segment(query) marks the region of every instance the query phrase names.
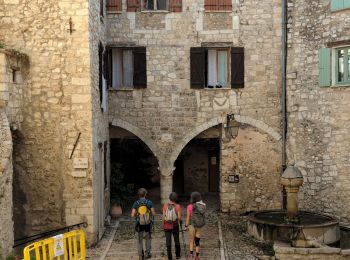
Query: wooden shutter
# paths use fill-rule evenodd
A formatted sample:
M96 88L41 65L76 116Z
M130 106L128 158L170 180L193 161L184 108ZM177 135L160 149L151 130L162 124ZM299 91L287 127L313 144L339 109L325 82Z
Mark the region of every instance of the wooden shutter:
M319 86L323 87L330 86L331 84L331 49L329 48L321 48L323 49L319 49Z
M146 88L147 86L147 76L146 57L146 48L144 47L138 47L140 48L135 48L133 51L133 55L134 71L133 80L134 88Z
M232 9L232 4L231 0L205 0L204 5L206 11L231 11Z
M140 1L142 0L127 0L127 12L135 12L140 10Z
M111 87L111 83L112 67L111 68L112 63L111 61L112 55L111 53L112 49L106 47L103 54L103 74L107 84L107 88Z
M122 11L122 0L107 0L107 6L106 4L107 12L118 12Z
M235 47L231 48L231 87L234 88L243 88L244 86L244 48L242 47Z
M205 69L206 65L205 58L205 48L199 47L192 47L190 50L190 78L191 88L200 89L205 87Z
M339 10L344 9L344 0L330 0L331 2L331 11L335 11Z
M344 9L349 8L350 8L350 0L344 0Z
M103 46L101 42L100 41L98 48L99 65L99 90L100 102L102 102L102 89L103 85L102 80L103 61Z
M182 0L169 0L169 11L174 12L182 12Z

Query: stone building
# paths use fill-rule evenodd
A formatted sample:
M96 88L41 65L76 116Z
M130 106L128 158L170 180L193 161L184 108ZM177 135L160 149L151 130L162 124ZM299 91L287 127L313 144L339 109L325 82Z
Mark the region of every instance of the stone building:
M279 177L283 170L283 152L281 100L282 67L281 62L282 2L275 0L266 1L248 0L200 0L196 1L168 0L47 1L37 0L0 0L1 11L0 40L6 50L14 49L28 57L28 63L20 60L13 65L10 51L1 51L0 110L0 138L6 142L6 153L1 153L1 174L10 180L13 165L13 217L15 238L81 222L88 222L87 231L89 242L94 242L102 236L110 202L110 166L112 162L135 161L123 147L133 147L136 156L139 149L146 152L136 161L147 160L151 174L143 177L152 189L151 195L164 201L172 189L186 196L193 190L218 194L222 211L235 213L282 207L282 194ZM346 111L349 91L343 87L318 87L318 50L327 47L336 49L349 39L348 10L331 11L329 0L316 1L289 1L289 16L287 88L288 92L288 163L295 163L305 173L306 183L301 194L302 208L337 214L346 220L350 209L340 210L350 193L346 167L349 163L348 133L349 115ZM0 203L9 205L11 197L0 197ZM131 180L137 176L129 173L130 185L141 185ZM11 227L11 223L5 223L1 214L0 225ZM344 30L339 30L339 21L343 21Z
M289 21L288 58L287 90L288 98L288 160L302 170L304 175L304 184L300 194L301 208L329 213L338 216L344 221L349 221L350 209L349 205L350 187L350 178L349 174L350 158L349 137L350 117L349 109L350 99L350 68L349 64L350 28L350 1L321 0L323 1L289 1L288 8Z

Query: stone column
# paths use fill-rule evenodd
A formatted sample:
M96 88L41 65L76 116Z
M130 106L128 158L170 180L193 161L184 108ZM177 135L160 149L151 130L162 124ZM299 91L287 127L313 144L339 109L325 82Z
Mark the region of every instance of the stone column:
M161 176L160 181L160 187L161 203L163 204L167 202L169 195L173 190L173 174L174 168L168 168L166 169L161 169L160 176Z

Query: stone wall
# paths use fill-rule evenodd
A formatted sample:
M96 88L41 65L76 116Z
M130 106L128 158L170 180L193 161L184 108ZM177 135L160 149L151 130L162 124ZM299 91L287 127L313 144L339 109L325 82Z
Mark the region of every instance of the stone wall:
M225 140L222 141L222 161L221 200L222 208L226 211L241 213L246 211L272 209L281 208L282 196L282 188L280 184L281 160L281 148L278 144L278 141L269 135L261 132L248 125L242 124L239 130L238 135L235 139ZM229 183L229 175L239 175L239 183Z
M277 260L291 260L289 259L302 260L344 260L350 258L350 249L343 249L330 247L318 248L295 248L291 247L287 244L279 242L274 244L275 258Z
M300 168L304 176L304 182L300 194L300 208L324 212L337 215L344 221L349 221L350 209L347 205L350 198L350 177L349 172L350 150L349 146L350 140L350 115L349 110L350 90L349 86L319 87L318 68L319 63L318 50L341 41L350 41L350 9L331 13L329 1L297 1L289 2L289 27L288 84L288 160L290 164L294 164Z
M102 110L93 102L99 102L98 86L96 76L96 41L92 44L92 32L102 30L97 3L91 4L85 0L71 1L47 1L39 0L33 1L25 0L23 1L0 1L1 12L0 39L10 49L15 49L27 54L30 61L30 68L27 78L28 85L22 91L23 101L21 115L23 119L19 133L19 137L14 146L14 186L16 190L14 199L15 207L15 232L18 237L86 221L88 225L87 230L89 241L96 240L96 212L97 202L93 200L94 188L98 174L96 174L97 161L95 151L99 141L94 138L100 133L92 130L100 121L97 114ZM87 163L78 164L79 159Z
M264 1L246 0L239 3L233 0L232 7L233 12L216 14L205 13L204 8L204 1L183 1L182 12L170 13L126 12L126 1L123 1L123 12L119 14L109 14L107 25L107 40L109 44L133 44L137 46L145 46L147 51L147 89L137 89L131 91L111 90L109 97L109 120L113 125L120 122L119 127L128 127L135 130L134 134L141 133L140 138L145 141L159 160L163 180L161 185L163 198L167 197L171 189L171 177L174 163L180 152L190 140L208 128L225 123L227 114L234 114L250 120L246 123L259 128L263 127L262 131L274 134L280 132L280 56L281 8L280 1ZM245 87L239 90L227 89L211 89L195 90L190 88L190 48L222 41L233 46L245 46ZM275 152L268 143L262 143L265 152L275 158ZM278 176L279 168L275 167L268 171ZM281 146L278 138L274 145ZM225 206L228 212L228 202Z
M12 188L13 175L12 160L12 139L10 130L10 126L4 109L0 109L0 209L1 207L0 216L0 258L5 257L8 253L12 251L12 247L14 242L13 219L13 211Z

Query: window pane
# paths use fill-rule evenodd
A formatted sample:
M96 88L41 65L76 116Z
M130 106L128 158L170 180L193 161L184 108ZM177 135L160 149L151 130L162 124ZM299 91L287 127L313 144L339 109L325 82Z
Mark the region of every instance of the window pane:
M121 50L117 49L113 49L112 52L112 87L114 88L118 88L122 87L122 59Z
M145 9L148 10L154 10L154 1L152 0L144 0L145 2Z
M157 0L157 9L160 10L167 10L167 0Z
M220 85L223 87L227 86L227 51L218 51L218 85Z
M132 87L133 85L133 55L132 50L124 50L123 53L123 65L124 87Z
M215 50L208 50L208 86L215 86L217 82L217 75L216 71L217 65L216 57L217 51Z
M339 50L337 51L338 53L338 82L343 82L344 80L344 50Z

